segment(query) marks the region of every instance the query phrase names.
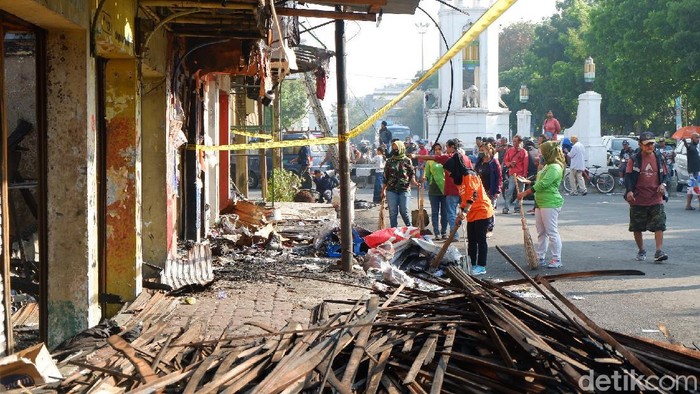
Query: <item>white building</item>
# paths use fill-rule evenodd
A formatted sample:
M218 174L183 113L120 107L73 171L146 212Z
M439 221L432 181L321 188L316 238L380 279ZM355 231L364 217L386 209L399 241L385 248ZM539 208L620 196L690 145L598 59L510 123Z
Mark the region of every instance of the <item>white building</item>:
M498 133L509 136L509 109L500 101L498 69L498 57L499 47L498 27L492 25L479 35L479 39L474 41L452 59L453 71L448 63L439 70L439 88L435 95L437 99L432 107L426 109L428 136L429 140L435 140L439 132L446 114L448 114L444 129L440 137L441 143L451 138L459 138L469 147L477 136L494 136ZM442 4L439 13L439 25L451 47L473 23L485 13L492 4L494 0L453 0L451 4L464 13ZM441 39L440 44L440 56L448 50Z

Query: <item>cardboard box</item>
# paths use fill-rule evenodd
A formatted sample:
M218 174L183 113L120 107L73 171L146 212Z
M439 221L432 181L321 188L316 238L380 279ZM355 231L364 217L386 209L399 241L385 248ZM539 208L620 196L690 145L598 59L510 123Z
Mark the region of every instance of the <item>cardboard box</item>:
M54 362L48 350L42 342L29 348L0 359L0 391L24 387L30 387L58 381L62 376Z

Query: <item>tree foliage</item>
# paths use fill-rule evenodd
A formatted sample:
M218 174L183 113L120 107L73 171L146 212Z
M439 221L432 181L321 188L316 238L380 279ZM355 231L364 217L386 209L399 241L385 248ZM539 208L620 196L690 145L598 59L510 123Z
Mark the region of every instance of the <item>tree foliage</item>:
M530 22L519 22L508 26L503 29L499 36L499 72L525 67L526 62L526 56L532 44L535 31L535 24Z
M648 0L619 0L615 1L603 1L592 13L592 25L588 40L600 63L604 64L604 88L610 99L605 103L607 112L619 120L620 126L638 131L647 129L672 128L674 114L673 101L676 96L683 95L692 107L697 108L700 83L700 30L695 19L700 16L700 5L694 0L663 2Z
M603 96L601 111L603 130L607 132L658 131L674 129L674 100L678 95L683 98L685 124L697 123L700 103L700 23L700 3L696 0L661 1L651 0L562 0L557 3L558 13L535 25L530 46L522 45L523 25L514 25L501 33L501 82L513 92L522 84L527 84L531 96L526 108L533 112L533 124L540 124L547 110L552 109L564 128L570 126L576 117L578 95L584 91L583 66L586 57L593 57L596 64L595 90Z
M294 125L307 115L308 101L306 88L301 80L286 80L282 83L280 91L281 91L280 116L281 127L288 129L294 127Z

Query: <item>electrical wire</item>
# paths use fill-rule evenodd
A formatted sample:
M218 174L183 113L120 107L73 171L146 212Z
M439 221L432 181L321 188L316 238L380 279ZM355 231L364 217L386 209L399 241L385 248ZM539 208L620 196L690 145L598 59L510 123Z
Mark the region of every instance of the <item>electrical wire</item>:
M442 0L435 0L438 2L454 10L464 14L466 15L470 15L469 13L450 4Z
M444 129L451 108L452 100L454 89L454 74L453 61L450 57L450 90L449 99L447 107L443 121L438 134L434 141L434 142L438 142L441 135ZM419 6L418 9L428 16L437 28L443 40L443 42L446 48L449 48L449 46L445 36L438 23L429 13ZM437 1L442 3L442 1L438 0Z

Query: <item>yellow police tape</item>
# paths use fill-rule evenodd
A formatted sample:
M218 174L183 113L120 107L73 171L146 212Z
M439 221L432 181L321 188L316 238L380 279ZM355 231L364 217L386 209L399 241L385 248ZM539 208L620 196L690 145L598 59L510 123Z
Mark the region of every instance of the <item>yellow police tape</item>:
M328 137L308 140L274 141L255 143L211 146L188 144L186 149L211 151L224 150L232 151L239 150L265 149L311 145L324 145L335 144L341 141L346 141L360 134L380 119L389 110L424 82L464 48L481 34L484 30L518 0L499 0L488 9L439 60L414 83L364 121L344 135L336 137Z
M273 136L268 134L262 134L254 133L242 130L238 130L233 128L231 128L231 133L238 135L241 135L253 138L261 139L265 140L269 140L273 138Z

